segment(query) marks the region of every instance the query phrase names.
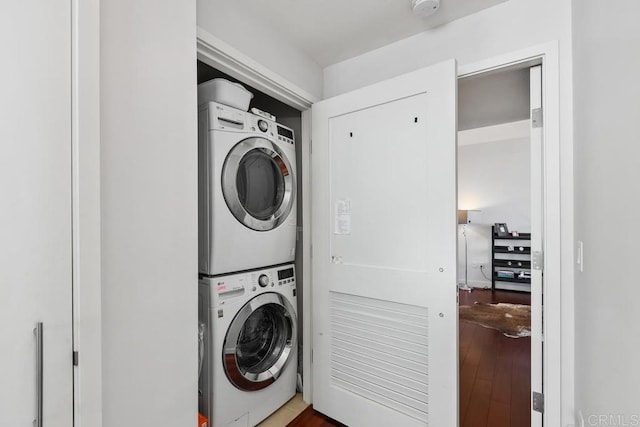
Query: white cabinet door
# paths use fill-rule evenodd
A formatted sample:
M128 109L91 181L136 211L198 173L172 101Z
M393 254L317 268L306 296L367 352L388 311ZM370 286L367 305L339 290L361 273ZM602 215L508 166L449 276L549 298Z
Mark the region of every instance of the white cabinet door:
M36 339L33 331L37 322L43 322L43 420L46 427L68 427L72 425L72 373L71 186L71 4L69 0L30 0L26 1L1 2L0 11L0 39L2 43L2 65L0 69L0 240L0 426L31 427L36 416Z
M312 111L312 130L311 181L313 345L313 404L316 409L350 426L457 426L457 365L456 208L456 64L452 60L314 104Z

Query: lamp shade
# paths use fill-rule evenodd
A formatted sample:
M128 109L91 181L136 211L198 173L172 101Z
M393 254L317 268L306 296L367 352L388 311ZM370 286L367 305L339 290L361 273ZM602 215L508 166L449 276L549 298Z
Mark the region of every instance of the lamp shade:
M482 211L478 210L457 210L457 224L480 224L481 222Z
M466 210L458 210L457 213L457 223L460 224L467 224L468 222L468 211Z

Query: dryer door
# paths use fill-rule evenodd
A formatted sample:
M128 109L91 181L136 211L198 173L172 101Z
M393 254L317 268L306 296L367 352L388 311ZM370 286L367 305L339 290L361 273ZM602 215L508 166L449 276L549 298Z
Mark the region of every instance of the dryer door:
M284 222L292 208L296 192L294 175L289 161L286 156L277 145L264 138L252 137L239 142L229 153L225 161L222 174L222 189L225 201L236 219L249 228L259 231L267 231L275 228Z
M225 372L228 378L234 386L241 390L250 391L260 390L270 385L279 377L289 360L294 354L296 335L296 319L295 312L292 306L282 295L275 293L264 293L247 302L239 311L229 327L226 334L223 347L223 363Z

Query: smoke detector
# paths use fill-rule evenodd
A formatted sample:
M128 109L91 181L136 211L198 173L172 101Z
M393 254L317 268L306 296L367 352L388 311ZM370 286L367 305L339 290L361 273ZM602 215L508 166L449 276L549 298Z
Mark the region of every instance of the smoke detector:
M440 0L412 0L412 6L414 14L418 16L425 17L430 16L438 10L440 4Z

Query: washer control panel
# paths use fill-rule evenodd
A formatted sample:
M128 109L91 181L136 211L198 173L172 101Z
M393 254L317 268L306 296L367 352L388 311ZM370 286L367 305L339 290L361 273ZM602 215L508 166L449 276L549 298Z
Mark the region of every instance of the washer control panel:
M286 292L291 292L296 296L295 268L293 264L289 264L267 269L257 270L236 274L211 278L212 291L217 295L216 302L211 302L217 306L224 306L228 303L239 298L245 298L265 292Z
M286 286L295 286L295 273L293 265L288 265L286 266L276 267L266 270L262 270L246 273L249 277L250 291L254 292L263 289L267 290L268 289Z
M260 287L264 287L263 288L268 286L270 282L270 278L265 274L261 274L258 278L258 283Z
M284 286L295 287L295 276L294 265L286 265L264 270L260 270L246 273L249 284L248 290L251 292L259 292L263 290L266 291L284 287Z
M281 286L285 285L294 286L295 284L294 272L294 268L295 267L291 266L286 268L280 269L277 270L278 285Z

